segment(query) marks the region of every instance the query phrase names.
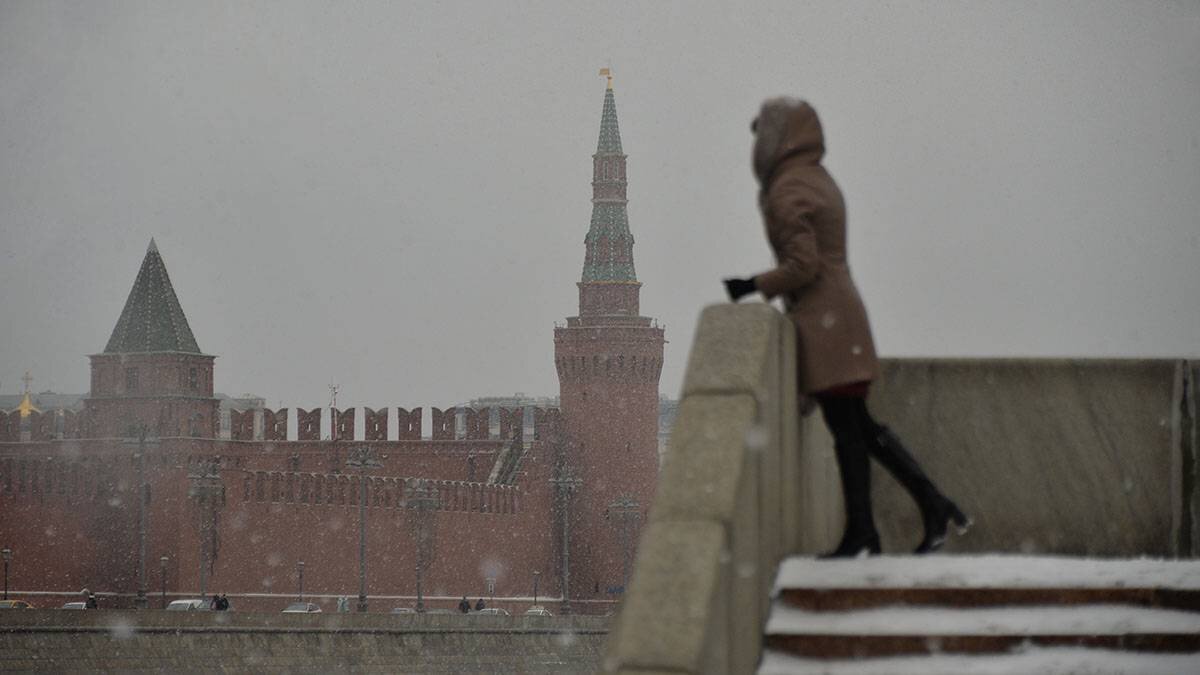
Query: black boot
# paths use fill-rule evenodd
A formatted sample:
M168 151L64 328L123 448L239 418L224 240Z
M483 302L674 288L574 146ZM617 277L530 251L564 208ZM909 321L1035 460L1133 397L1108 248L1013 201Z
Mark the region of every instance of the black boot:
M953 502L942 494L922 470L917 462L905 448L899 438L885 426L879 424L872 449L872 455L897 479L918 505L922 515L924 530L924 537L913 553L924 554L938 550L945 542L949 523L954 522L959 534L965 533L972 522Z
M870 498L870 467L867 444L855 438L854 442L838 443L835 448L841 477L846 515L846 525L843 537L836 550L819 557L824 559L857 557L864 553L878 555L881 551L879 539L873 520Z

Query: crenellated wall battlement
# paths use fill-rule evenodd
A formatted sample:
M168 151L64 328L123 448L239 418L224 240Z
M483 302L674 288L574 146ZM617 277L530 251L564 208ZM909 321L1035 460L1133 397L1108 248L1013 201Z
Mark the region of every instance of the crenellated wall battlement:
M431 407L429 417L430 423L428 435L424 435L424 409L388 408L374 409L365 406L362 410L363 425L362 434L357 429L358 408L316 408L309 410L297 407L294 431L289 430L289 408L271 409L229 410L229 441L316 441L497 440L523 444L528 433L538 438L546 433L549 425L558 425L559 419L558 410L528 407L505 408ZM647 362L642 369L655 372L662 368L660 360L653 364Z

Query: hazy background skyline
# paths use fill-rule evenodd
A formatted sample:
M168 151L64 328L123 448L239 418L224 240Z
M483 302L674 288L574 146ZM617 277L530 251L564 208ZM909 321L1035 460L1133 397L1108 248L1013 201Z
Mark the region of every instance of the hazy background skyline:
M104 349L152 236L156 240L200 348L216 356L216 390L233 395L251 392L288 406L321 406L337 382L342 406L446 405L484 395L556 395L552 327L576 312L604 82L597 69L612 66L624 150L629 156L629 213L643 312L667 326L661 392L677 395L698 310L723 298L720 277L755 273L769 266L749 167L750 121L763 97L787 93L812 100L827 128L827 164L848 199L851 264L884 356L1200 357L1200 3L973 3L779 2L737 6L720 3L77 3L0 1L0 393L15 393L28 369L38 390L87 392L89 355Z

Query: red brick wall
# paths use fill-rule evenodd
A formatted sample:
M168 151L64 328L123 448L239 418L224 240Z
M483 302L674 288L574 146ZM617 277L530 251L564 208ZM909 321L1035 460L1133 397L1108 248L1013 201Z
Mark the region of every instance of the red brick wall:
M664 345L662 329L650 325L650 320L639 317L631 321L576 317L568 320L568 327L555 329L555 359L560 382L560 404L568 437L568 454L572 470L582 481L572 503L571 597L587 600L617 599L623 591L624 550L619 521L607 513L609 505L625 495L638 502L638 517L628 529L631 553L636 546L637 534L651 506L658 472L658 385Z
M334 610L333 596L356 597L358 585L358 480L343 466L350 443L318 442L247 442L189 439L164 439L147 447L146 480L149 485L147 579L153 607L162 585L158 557L168 555L166 583L171 598L196 594L199 588L199 507L190 497L188 473L204 461L219 457L226 499L217 513L217 549L208 591L227 593L239 609L278 610L296 591L296 561L305 561L305 595L326 595L327 611ZM543 443L530 443L514 486L466 482L469 457L475 456L483 480L503 441L481 440L370 442L384 466L369 478L368 590L371 595L410 596L416 592L413 548L402 478L433 478L443 505L433 516L436 554L426 576L426 594L450 605L446 598L482 594L487 576L496 578L496 598L519 605L532 590L533 571L541 572L541 592L546 598L557 594L548 451ZM15 591L51 592L56 605L84 587L101 593L106 606L130 605L137 586L137 445L115 440L0 443L0 542L14 550L9 586ZM413 600L390 598L373 601L371 611L384 611ZM324 487L320 504L313 498L317 484ZM43 607L50 596L29 596Z

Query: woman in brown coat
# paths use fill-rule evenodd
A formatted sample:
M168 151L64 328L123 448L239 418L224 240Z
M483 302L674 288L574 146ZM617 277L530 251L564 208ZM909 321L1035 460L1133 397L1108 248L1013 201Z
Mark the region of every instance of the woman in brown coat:
M756 137L752 162L761 187L759 201L769 242L777 260L776 267L749 279L724 280L732 301L757 290L768 299L780 296L796 328L800 393L815 398L835 440L846 510L846 529L840 544L828 557L853 557L864 553L877 554L881 551L870 504L870 457L874 457L898 480L921 508L925 534L915 553L933 552L943 544L950 521L964 531L971 522L950 499L941 494L892 431L873 420L865 404L869 386L880 372L865 308L850 274L846 254L846 211L841 191L820 162L825 150L821 125L814 109L803 101L781 97L765 101L752 127Z

